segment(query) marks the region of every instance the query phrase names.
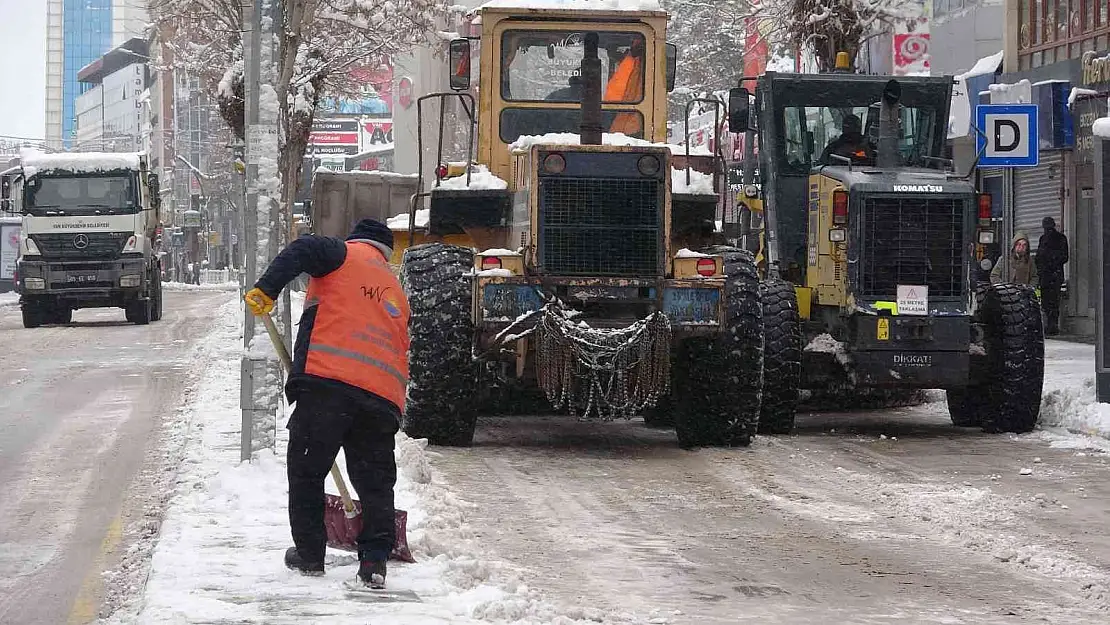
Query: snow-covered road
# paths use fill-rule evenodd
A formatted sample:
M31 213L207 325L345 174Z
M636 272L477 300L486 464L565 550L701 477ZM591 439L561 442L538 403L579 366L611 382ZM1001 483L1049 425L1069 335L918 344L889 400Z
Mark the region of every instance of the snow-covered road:
M1086 440L1060 431L1022 436L994 436L951 426L943 402L906 409L802 416L795 436L759 438L750 450L677 450L671 431L650 429L637 422L590 425L562 418L502 418L481 420L475 448L443 451L433 464L453 490L476 505L469 518L488 557L513 563L527 582L556 604L595 606L607 614L646 613L658 623L1011 623L1016 622L1103 623L1110 621L1110 538L1104 530L1110 522L1110 466L1105 455L1084 448ZM1092 347L1052 342L1047 391L1070 396L1094 370Z
M1110 507L1110 467L1097 439L1075 434L1101 432L1103 412L1089 404L1082 380L1091 376L1093 349L1052 342L1047 387L1053 429L1024 436L994 436L950 426L943 403L887 411L804 415L792 436L759 437L751 449L685 451L677 448L673 432L633 422L591 424L558 417L483 418L472 449L425 448L399 435L398 505L410 512L409 540L419 563L390 567L390 588L417 591L420 602L378 602L344 587L357 567L348 553L330 553L327 577L305 578L283 568L280 555L289 543L284 466L286 430L279 429L277 455L263 451L252 464L238 464L238 304L225 305L201 358L208 365L178 429L185 456L142 592L108 624L297 623L440 625L506 623L567 625L577 623L696 625L734 623L1104 623L1110 621Z
M122 309L78 310L70 327L23 328L12 296L0 295L0 344L4 344L3 373L0 377L0 622L24 625L82 623L96 617L105 587L102 570L127 570L126 560L142 553L121 557L140 535L149 533L165 502L165 465L175 463L171 447L161 444L162 427L185 403L190 381L195 375L194 349L211 321L211 311L232 295L228 293L166 293L164 320L142 327L125 323Z

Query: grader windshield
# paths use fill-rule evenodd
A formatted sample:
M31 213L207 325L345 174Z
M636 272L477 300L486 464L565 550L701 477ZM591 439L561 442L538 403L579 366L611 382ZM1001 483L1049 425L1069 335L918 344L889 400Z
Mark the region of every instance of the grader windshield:
M576 30L532 30L510 29L501 34L501 68L500 95L506 106L501 110L500 139L509 144L522 135L535 135L556 132L578 132L580 120L578 106L582 96L581 73L584 33ZM633 107L644 98L645 66L644 61L645 37L637 32L600 31L599 36L599 56L602 66L603 104L634 105L621 107L607 107L603 114L602 122L607 131L642 137L644 125L643 115ZM556 106L535 106L540 103L550 103Z

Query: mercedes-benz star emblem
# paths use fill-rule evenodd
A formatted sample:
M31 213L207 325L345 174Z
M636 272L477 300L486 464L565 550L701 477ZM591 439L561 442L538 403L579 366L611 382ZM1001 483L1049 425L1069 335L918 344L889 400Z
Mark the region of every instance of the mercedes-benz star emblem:
M84 234L77 234L73 240L73 244L76 249L85 249L89 245L89 241L88 237Z

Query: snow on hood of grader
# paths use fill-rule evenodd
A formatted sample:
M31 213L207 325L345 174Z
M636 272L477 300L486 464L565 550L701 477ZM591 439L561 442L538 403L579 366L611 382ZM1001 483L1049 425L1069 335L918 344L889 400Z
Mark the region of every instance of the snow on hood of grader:
M510 150L528 150L534 145L581 145L580 135L573 133L549 133L542 135L523 135L509 146ZM685 146L672 144L654 143L626 135L622 133L604 133L602 140L603 145L618 146L651 147L665 147L670 149L672 154L685 155ZM691 146L690 155L705 156L711 155L707 147L701 146Z
M405 213L388 218L386 224L391 230L400 231L407 231L409 228L409 213ZM430 209L417 209L415 219L415 228L424 228L428 226L430 215Z
M443 180L438 188L448 190L502 190L508 188L508 182L491 173L487 167L483 165L478 165L471 171L469 187L467 184L467 178L466 174Z
M683 169L672 169L672 193L682 193L700 195L715 195L715 190L713 184L713 176L695 170L689 170L690 178L687 185L687 170Z
M661 10L660 0L490 0L482 4L480 8L542 9L583 9L606 10L639 11L654 11Z
M45 154L32 156L26 159L23 164L23 170L29 177L39 171L47 171L55 169L69 171L76 173L95 173L123 169L137 169L140 165L140 156L136 153L66 153L62 154Z

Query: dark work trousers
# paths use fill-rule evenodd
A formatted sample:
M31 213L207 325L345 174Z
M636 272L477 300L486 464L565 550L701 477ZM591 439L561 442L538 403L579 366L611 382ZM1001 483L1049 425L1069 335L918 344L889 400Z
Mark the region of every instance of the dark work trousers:
M290 437L287 454L287 469L289 485L289 513L292 538L300 556L309 562L323 562L326 544L324 517L325 501L324 482L341 446L345 453L347 471L362 508L363 528L358 538L359 560L386 561L395 543L394 487L397 472L394 454L394 437L399 428L394 416L365 413L323 398L315 393L301 393L288 425Z
M1041 295L1042 307L1045 313L1046 319L1046 326L1045 331L1051 334L1055 334L1059 333L1060 301L1061 285L1049 283L1041 286Z

